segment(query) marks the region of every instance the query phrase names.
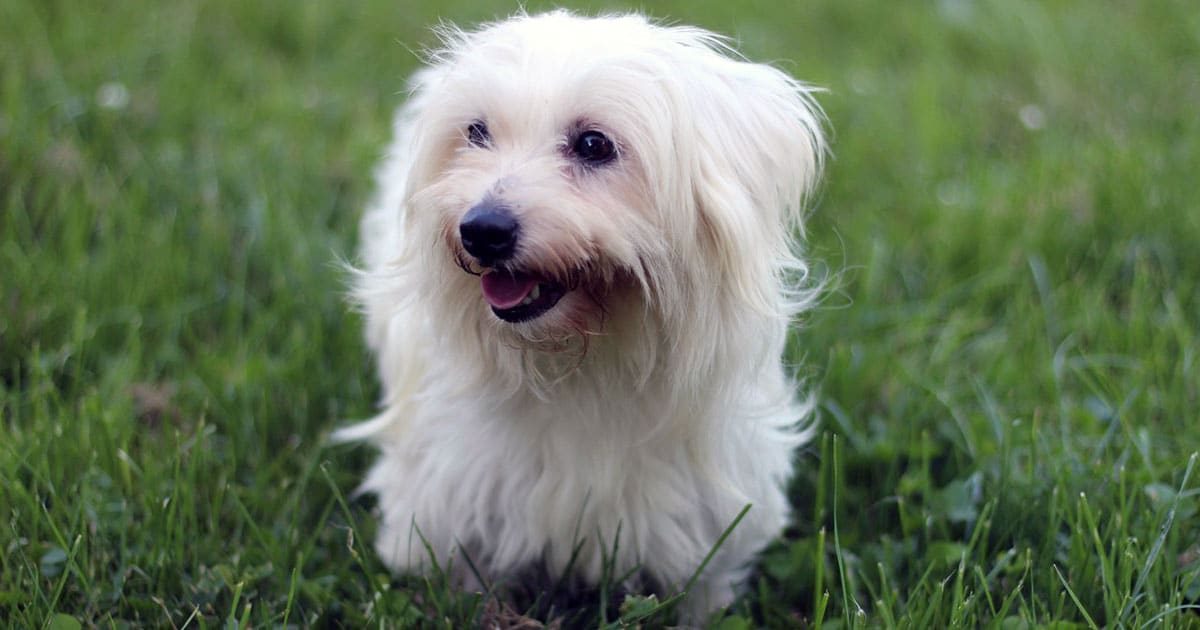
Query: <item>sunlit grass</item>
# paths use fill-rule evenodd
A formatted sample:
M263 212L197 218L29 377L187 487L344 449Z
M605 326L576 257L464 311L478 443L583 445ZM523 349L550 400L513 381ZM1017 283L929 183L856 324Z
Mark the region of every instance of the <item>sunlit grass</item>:
M797 333L788 359L822 394L823 436L798 455L795 525L765 555L746 594L722 626L1035 627L1059 621L1107 627L1200 626L1200 489L1190 457L1200 449L1200 209L1195 184L1200 155L1200 12L1189 2L1120 3L936 2L892 7L875 2L828 0L786 5L705 1L654 4L653 13L733 34L745 52L824 87L835 155L810 223L811 251L839 282ZM369 550L374 522L367 503L349 498L370 453L324 444L330 427L370 414L377 391L336 259L353 256L357 219L407 75L438 16L469 23L509 12L502 4L141 2L112 3L0 0L0 620L18 627L219 625L464 625L556 616L576 624L669 619L651 600L627 599L614 588L574 597L525 597L519 609L451 591L442 577L394 580Z

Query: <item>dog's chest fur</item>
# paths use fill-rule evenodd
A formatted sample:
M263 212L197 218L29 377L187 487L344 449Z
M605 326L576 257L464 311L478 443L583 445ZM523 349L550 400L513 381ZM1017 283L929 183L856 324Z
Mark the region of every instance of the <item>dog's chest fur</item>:
M695 444L679 437L662 418L673 413L660 392L601 391L585 378L569 378L555 384L545 400L526 392L503 400L488 395L472 398L437 393L437 378L430 378L416 413L384 443L397 456L386 458L371 476L386 503L416 515L414 522L434 549L452 549L457 542L474 555L472 561L482 567L509 568L544 562L553 574L565 570L576 545L583 544L573 568L592 580L600 576L602 558L615 552L631 569L643 547L667 545L689 548L682 554L692 560L703 555L717 533L737 511L735 507L720 525L716 515L696 514L700 506L711 506L716 489L696 461Z

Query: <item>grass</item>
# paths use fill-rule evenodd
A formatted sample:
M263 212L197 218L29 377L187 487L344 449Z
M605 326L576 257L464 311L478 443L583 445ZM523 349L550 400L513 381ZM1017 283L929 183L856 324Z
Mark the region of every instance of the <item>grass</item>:
M822 391L824 436L803 452L793 489L796 523L764 556L747 593L719 627L1200 627L1200 487L1194 454L1200 450L1200 208L1195 183L1200 155L1200 11L1189 1L1094 3L944 0L893 7L862 0L815 0L782 7L706 0L656 4L653 13L735 34L746 52L823 86L836 154L809 227L813 252L841 281L795 336L790 359ZM370 454L324 443L331 426L370 414L377 390L335 258L352 255L357 221L404 77L438 15L468 23L508 12L509 6L456 2L436 8L407 2L81 2L0 0L0 621L13 627L347 625L451 627L561 615L580 623L668 623L653 599L595 600L513 611L448 588L442 579L392 579L368 550L373 524L367 504L347 499Z

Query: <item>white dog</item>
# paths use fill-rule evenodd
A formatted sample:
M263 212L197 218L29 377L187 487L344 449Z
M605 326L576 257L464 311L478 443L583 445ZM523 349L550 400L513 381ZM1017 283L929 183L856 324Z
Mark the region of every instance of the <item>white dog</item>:
M811 303L815 290L796 248L803 202L818 173L825 145L811 89L773 68L743 61L714 34L693 28L660 26L634 15L587 18L561 12L519 16L469 32L445 29L445 45L413 79L411 99L397 116L394 141L378 175L380 189L362 224L364 268L355 284L384 388L383 413L338 435L344 439L372 439L383 452L362 487L378 496L382 519L376 547L384 562L399 572L421 572L432 565L426 542L443 565L452 558L463 586L476 587L462 553L487 581L513 579L530 569L595 585L608 565L618 576L636 568L641 586L669 593L682 588L744 506L753 505L690 590L686 613L692 619L731 602L754 557L784 526L790 509L784 493L796 447L809 437L808 407L780 362L790 318Z

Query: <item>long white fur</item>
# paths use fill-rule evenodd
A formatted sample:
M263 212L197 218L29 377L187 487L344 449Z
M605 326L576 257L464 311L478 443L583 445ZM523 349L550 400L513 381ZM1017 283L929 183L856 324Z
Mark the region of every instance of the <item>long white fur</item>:
M422 537L442 562L466 552L488 580L511 579L530 567L564 573L577 543L583 547L571 570L585 582L595 584L615 543L617 574L636 566L664 589L680 588L745 504L754 506L714 558L689 599L692 618L731 602L752 558L784 527L790 509L784 493L796 447L810 437L809 407L780 362L790 318L810 304L816 291L797 247L805 198L816 180L825 146L811 89L772 67L743 61L716 35L695 28L660 26L634 14L588 18L562 12L513 17L472 32L443 29L444 46L412 80L410 99L397 115L394 140L378 173L379 190L362 223L363 269L356 275L356 295L365 312L367 342L376 355L384 392L380 416L339 432L339 439L371 439L383 452L362 487L378 496L382 521L375 549L398 572L420 572L431 565ZM496 318L482 298L478 279L455 264L457 224L467 210L490 194L513 208L522 224L518 262L555 273L586 269L585 290L572 291L551 311L530 322L511 324ZM620 157L605 167L584 169L563 152L571 128L583 121L615 139ZM474 120L486 120L494 141L490 148L471 147L463 132Z

